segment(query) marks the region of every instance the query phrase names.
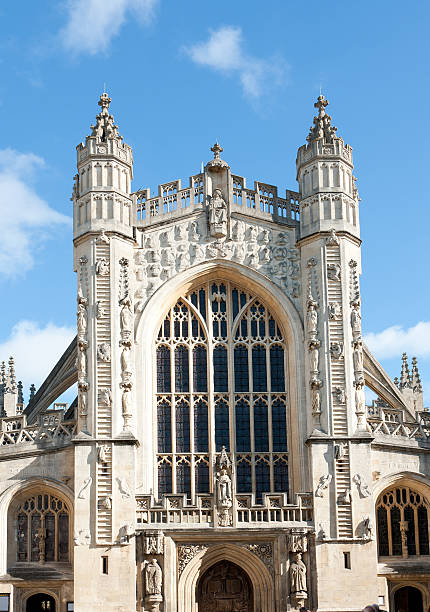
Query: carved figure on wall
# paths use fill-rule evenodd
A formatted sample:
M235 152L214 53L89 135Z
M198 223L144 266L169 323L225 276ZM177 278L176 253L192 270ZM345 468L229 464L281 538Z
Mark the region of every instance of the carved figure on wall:
M152 554L162 554L164 550L163 532L148 532L144 534L143 550L144 554L148 555Z
M101 508L105 509L106 510L111 510L112 508L111 496L107 496L103 498L100 503Z
M81 346L78 347L77 363L78 377L78 381L82 381L85 380L86 376L86 356L85 347Z
M160 242L160 246L161 245L165 247L169 247L171 246L173 241L172 236L172 230L168 230L161 233L159 238Z
M327 267L327 276L329 280L336 281L340 281L341 271L340 265L338 264L328 264Z
M133 330L133 314L131 308L131 301L129 296L125 296L120 302L121 308L120 318L120 322L121 332L123 339L129 338Z
M358 341L354 343L353 353L353 357L354 371L357 372L362 372L363 370L363 360L362 343Z
M129 425L130 420L132 415L131 410L131 388L124 388L122 395L122 414L124 422L124 428L126 429Z
M162 591L162 571L160 566L154 557L151 561L146 564L145 569L145 591L146 595L161 595Z
M122 374L130 374L131 372L131 362L130 364L131 351L129 347L128 346L124 346L122 351L121 354L121 364Z
M345 456L346 452L347 444L342 442L339 443L334 445L334 457L336 461L337 461L341 459Z
M270 240L270 234L271 236L270 230L267 230L265 229L260 232L260 242L264 244L268 243Z
M245 245L242 243L237 243L239 244L235 245L234 252L234 259L241 262L244 260L246 254Z
M203 246L199 244L195 244L193 250L193 255L195 262L199 262L203 260L205 256L205 250Z
M111 348L109 343L104 342L104 343L99 344L97 348L97 357L99 361L108 362L110 362L111 358Z
M302 553L307 551L307 535L306 531L300 531L296 528L292 528L291 532L287 535L288 541L288 550L293 553L297 553L298 552Z
M123 499L130 498L131 496L131 492L128 484L125 478L117 478L118 487Z
M329 320L334 320L340 317L341 315L341 307L339 303L337 302L330 302L328 306Z
M227 469L223 468L220 472L217 479L218 500L221 505L231 504L232 500L232 496L231 479L228 474Z
M86 499L88 495L90 484L91 486L92 480L92 476L88 476L84 481L79 491L78 496L79 499Z
M260 250L260 262L262 265L266 265L270 263L271 259L271 249L268 247L266 247Z
M78 338L81 339L85 338L85 336L87 329L87 315L86 302L85 298L78 298L77 318L77 322Z
M355 411L358 418L358 424L361 428L364 424L365 404L365 400L364 383L360 381L354 383L355 389Z
M346 394L344 390L340 387L334 387L333 392L334 395L336 400L339 404L345 404L346 402Z
M369 541L373 539L373 525L370 516L366 515L368 516L365 516L362 522L362 535L363 539L368 540L370 540Z
M309 355L310 369L311 373L315 374L318 373L319 357L319 350L318 350L320 345L319 341L312 341L309 345Z
M330 474L326 474L328 475L321 476L315 493L315 497L324 497L324 491L328 488L330 483L332 479L332 475Z
M112 402L112 396L111 389L109 388L100 388L99 391L99 404L106 406L111 406Z
M354 338L355 337L357 337L361 335L361 315L358 307L354 307L351 312L351 326Z
M321 412L321 396L319 391L317 388L313 388L312 391L312 413L318 416Z
M97 460L99 463L106 464L108 459L107 458L108 446L106 445L100 445L97 450Z
M293 561L290 566L290 592L297 595L298 594L307 595L306 572L306 566L302 560L302 554L298 552L294 554Z
M312 299L308 299L307 322L307 330L310 335L316 334L317 330L318 318L317 307L317 303Z
M200 238L198 222L197 221L190 223L189 230L189 240L194 242L198 242Z
M99 275L104 276L109 275L110 265L109 267L109 262L106 258L102 257L97 260L96 265L96 274Z
M224 237L227 235L227 205L223 197L220 189L215 189L213 196L210 198L209 207L209 219L210 235L215 238Z
M175 229L175 237L177 241L185 241L186 239L186 229L185 225L177 225Z
M332 228L330 231L329 235L326 240L326 245L329 246L339 246L339 239L336 234L335 230Z
M342 356L343 350L343 344L340 342L332 342L330 345L330 353L333 359L338 359Z
M97 319L99 319L105 316L106 312L105 308L103 306L101 301L97 301L95 305L95 315Z
M352 481L356 484L361 498L366 498L370 496L371 492L368 486L362 480L361 476L358 473L353 476Z
M338 502L340 504L350 504L352 500L351 489L350 490L349 488L345 490L345 492L339 495Z
M235 241L239 242L243 242L245 234L245 230L243 222L240 221L236 221L233 228L233 233L232 237Z

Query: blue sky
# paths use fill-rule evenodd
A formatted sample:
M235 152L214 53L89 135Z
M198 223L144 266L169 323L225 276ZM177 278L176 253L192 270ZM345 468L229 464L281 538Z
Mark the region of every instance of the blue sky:
M354 148L355 172L361 199L363 327L371 347L391 376L398 375L402 350L417 355L429 405L430 401L430 290L427 249L430 223L428 122L430 93L428 28L430 10L428 2L316 2L219 0L215 3L163 0L40 0L36 3L18 1L0 6L0 111L2 118L0 146L0 211L3 229L0 247L0 288L3 297L0 330L0 360L15 354L18 374L27 387L32 381L39 385L71 338L75 322L75 278L72 267L71 191L75 165L75 147L89 131L104 84L113 100L111 109L126 141L133 146L135 161L134 189L197 173L210 156L210 146L219 138L234 172L246 176L250 185L256 179L295 190L295 159L297 148L304 143L314 112L313 103L321 88L330 101L329 111L340 135Z

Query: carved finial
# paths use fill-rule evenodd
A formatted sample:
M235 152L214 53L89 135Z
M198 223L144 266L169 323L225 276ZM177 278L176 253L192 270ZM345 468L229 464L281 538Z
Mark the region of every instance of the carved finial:
M2 361L0 369L0 384L5 384L6 382L6 366L4 361Z
M323 95L320 95L314 105L314 107L318 109L318 116L314 118L313 125L310 129L310 132L307 138L308 143L309 143L315 140L320 140L325 144L332 144L337 128L331 125L331 116L326 113L325 109L329 103L329 101L325 99Z
M417 361L417 357L413 357L412 360L412 365L411 384L414 391L422 391L422 386L418 369Z
M109 114L109 106L111 102L111 99L105 91L100 97L98 104L101 108L101 112L96 117L96 124L91 126L92 131L91 136L100 139L101 142L106 142L108 139L113 138L122 139L118 132L118 126L114 124L114 119L113 115Z
M223 149L217 140L212 148L211 146L211 150L214 154L214 159L220 159L220 153L223 152Z
M400 385L398 377L395 377L394 379L394 383L398 389L400 386Z
M400 389L406 388L406 387L410 386L410 375L408 363L407 358L407 354L403 352L402 359L402 364L400 380Z
M5 390L12 393L16 393L17 389L16 382L16 376L15 371L14 360L12 356L9 359L8 364L8 368L6 376L6 388Z

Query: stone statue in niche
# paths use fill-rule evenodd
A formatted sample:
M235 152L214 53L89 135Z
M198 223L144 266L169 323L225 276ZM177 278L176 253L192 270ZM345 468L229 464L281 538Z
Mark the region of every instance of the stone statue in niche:
M104 464L107 463L108 459L107 458L108 446L103 444L98 447L97 452L97 459L98 463Z
M198 230L199 226L197 221L190 223L189 230L189 240L193 242L198 242L200 238L200 235Z
M244 224L240 221L236 221L236 222L233 228L233 236L232 234L233 240L234 240L238 242L243 242L245 234Z
M354 372L362 372L363 370L363 360L362 343L359 341L355 342L354 341L353 355Z
M172 244L172 230L168 230L163 232L162 232L159 239L160 241L160 245L166 247L170 247Z
M336 400L339 404L345 404L346 402L346 394L344 390L340 387L334 387L333 392L334 395Z
M227 471L224 467L220 472L217 479L218 500L221 505L232 502L232 498L231 479L227 472Z
M354 338L360 337L361 333L361 316L359 311L359 307L357 306L352 309L351 314L351 326Z
M204 247L199 244L195 244L193 249L193 253L194 261L198 262L202 261L205 257L205 251Z
M185 241L187 237L186 236L186 229L185 225L177 225L175 229L175 237L177 241Z
M342 356L343 350L343 344L339 342L332 342L330 345L330 353L333 358L334 359L338 359Z
M97 319L99 319L105 316L106 312L106 311L101 301L97 301L95 305L95 315Z
M111 389L109 388L100 388L99 391L99 404L106 406L111 406L112 402L112 396Z
M214 193L209 202L209 219L210 235L215 238L227 237L227 205L223 197L220 189L215 189Z
M308 300L307 321L307 330L310 336L314 335L317 331L318 318L317 307L317 303L312 299Z
M217 470L215 478L216 490L216 500L218 515L218 522L220 526L225 527L232 525L232 518L231 511L233 495L231 473L231 462L224 446L221 451L221 452L217 460Z
M296 596L296 597L301 595L304 599L307 595L306 572L306 566L302 560L302 554L298 552L294 554L292 563L290 565L290 592Z
M78 337L80 340L85 338L86 333L87 329L87 313L86 304L87 300L83 297L79 297L78 300L77 319L77 323Z
M331 320L335 320L341 316L341 307L339 303L337 302L330 302L328 306L328 312L330 321Z
M82 381L85 380L86 374L86 355L85 348L81 345L78 349L78 355L77 357L76 364L78 372L78 381Z
M266 265L270 263L271 259L271 249L267 247L264 247L260 252L260 262L262 265Z
M156 559L154 557L151 561L146 564L145 571L145 589L146 595L161 595L162 589L162 571Z
M319 358L319 351L320 341L313 341L309 343L309 356L310 370L312 374L318 374Z

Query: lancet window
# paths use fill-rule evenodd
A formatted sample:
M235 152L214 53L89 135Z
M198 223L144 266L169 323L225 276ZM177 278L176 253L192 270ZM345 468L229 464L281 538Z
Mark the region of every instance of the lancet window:
M61 499L48 493L40 493L25 500L19 507L16 514L17 534L17 561L26 562L69 562L70 536L69 532L70 526L70 513L68 505Z
M402 556L429 555L429 503L421 494L406 486L402 486L384 492L380 497L376 508L378 537L378 552L380 556Z
M262 300L248 291L228 282L212 281L181 297L167 314L160 328L156 342L157 436L158 496L168 493L184 493L192 501L197 493L210 493L212 486L211 470L217 454L225 447L232 457L235 468L236 488L238 493L254 493L256 503L261 503L263 493L288 492L286 346L278 323Z

